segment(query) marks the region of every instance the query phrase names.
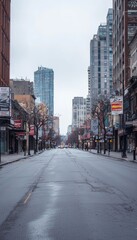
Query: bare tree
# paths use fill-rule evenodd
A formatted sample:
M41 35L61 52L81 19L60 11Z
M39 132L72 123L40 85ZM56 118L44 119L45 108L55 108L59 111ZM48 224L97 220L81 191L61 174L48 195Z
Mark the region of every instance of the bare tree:
M102 135L103 136L104 148L104 155L106 151L106 138L108 123L108 114L110 111L110 101L107 96L101 95L98 99L97 103L93 106L92 111L92 117L94 117L98 118L98 122L99 126L98 127L98 137ZM99 139L98 140L99 142Z

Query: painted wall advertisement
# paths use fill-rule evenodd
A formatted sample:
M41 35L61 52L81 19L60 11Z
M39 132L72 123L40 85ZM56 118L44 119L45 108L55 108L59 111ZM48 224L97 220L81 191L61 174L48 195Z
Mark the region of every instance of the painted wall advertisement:
M10 116L10 91L9 87L0 87L0 117L6 117Z

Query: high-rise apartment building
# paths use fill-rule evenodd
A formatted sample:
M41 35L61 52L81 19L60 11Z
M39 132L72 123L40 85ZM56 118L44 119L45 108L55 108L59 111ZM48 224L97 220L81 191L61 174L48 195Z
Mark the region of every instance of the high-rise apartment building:
M88 71L88 80L90 80L90 92L91 110L99 96L100 95L105 95L109 96L111 94L112 90L112 29L113 13L112 9L109 9L108 12L107 17L107 21L105 24L101 24L98 28L97 34L93 36L93 38L90 43L90 65Z
M87 102L87 116L91 115L91 96L90 95L91 89L90 80L91 82L90 77L90 67L88 67L88 89Z
M112 75L113 69L113 58L112 43L113 41L112 40L113 24L113 9L110 8L108 11L107 18L107 40L106 38L107 42L107 55L108 59L107 64L107 89L108 93L112 94L113 92L113 79Z
M48 110L48 114L50 115L54 115L54 71L51 69L50 69L43 67L38 67L38 70L34 72L34 80L35 96L40 98L40 101L47 105Z
M90 43L90 66L88 72L88 76L90 77L89 82L90 80L90 94L91 108L91 110L95 102L95 100L98 96L98 60L99 62L98 57L98 39L97 35L94 35L93 38ZM90 70L90 74L89 72Z
M128 45L134 35L137 28L137 1L129 0L113 0L113 80L114 88L118 93L122 95L123 93L123 88L125 89L126 88L128 84L129 74L129 47Z
M0 0L0 86L9 86L9 82L10 64L10 5L11 1L9 0Z
M86 106L86 99L82 97L74 97L74 99L72 101L72 129L78 128L82 127L82 126L84 123L86 119L86 113L87 115Z

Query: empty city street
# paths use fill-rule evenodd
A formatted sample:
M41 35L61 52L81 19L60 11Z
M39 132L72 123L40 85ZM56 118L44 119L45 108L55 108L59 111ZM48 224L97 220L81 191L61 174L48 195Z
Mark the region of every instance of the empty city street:
M76 149L66 148L45 151L38 155L4 166L0 170L0 240L133 240L137 239L137 164L132 162L124 161L97 155L89 152Z

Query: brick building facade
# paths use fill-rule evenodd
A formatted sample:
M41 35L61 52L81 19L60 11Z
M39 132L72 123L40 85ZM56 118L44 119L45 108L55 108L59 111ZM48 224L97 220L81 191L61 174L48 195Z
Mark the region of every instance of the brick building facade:
M0 86L9 86L9 82L10 64L10 5L11 1L9 0L1 0L0 3Z

